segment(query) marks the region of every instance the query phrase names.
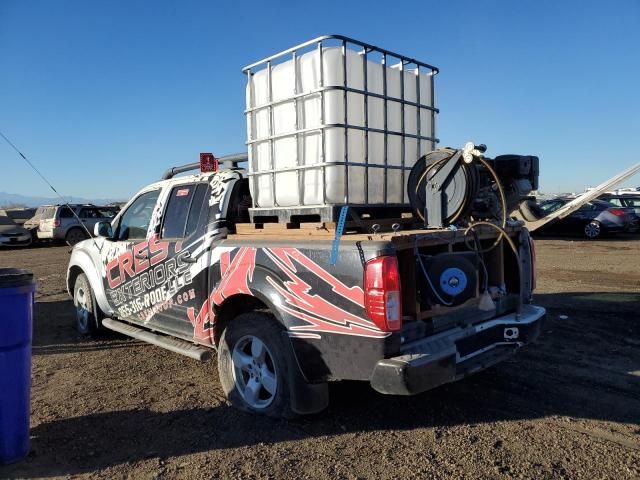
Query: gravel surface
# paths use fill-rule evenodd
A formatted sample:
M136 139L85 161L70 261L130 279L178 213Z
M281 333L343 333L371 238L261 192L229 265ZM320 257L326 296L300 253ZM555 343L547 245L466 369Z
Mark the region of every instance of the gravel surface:
M114 335L95 341L78 337L73 327L73 308L64 287L69 247L55 247L0 251L0 266L19 266L33 270L39 285L35 312L31 433L32 452L23 463L0 468L0 478L31 477L139 478L403 478L640 478L640 239L627 238L602 241L538 240L538 286L536 302L548 307L548 319L541 338L511 360L462 381L411 398L378 395L367 384L351 382L332 385L330 408L321 414L288 423L240 413L225 404L214 362L201 364L159 348Z

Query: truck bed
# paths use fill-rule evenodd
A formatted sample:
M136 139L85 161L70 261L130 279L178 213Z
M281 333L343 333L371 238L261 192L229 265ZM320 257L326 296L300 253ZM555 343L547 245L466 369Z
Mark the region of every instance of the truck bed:
M387 231L372 233L361 233L355 228L347 229L340 239L339 261L343 252L353 251L358 247L364 252L378 252L392 248L396 253L400 267L403 290L403 318L405 322L415 320L430 320L428 330L439 331L454 323L464 322L466 313L478 320L485 319L478 315L479 298L471 299L460 306L448 307L437 305L427 306L421 303L418 294L419 287L416 282L423 276L416 262L417 252L431 255L436 253L462 251L470 251L465 242L464 229L421 229L412 224L407 230ZM335 223L322 222L293 224L276 223L254 224L236 224L236 233L227 236L227 242L242 244L249 243L288 246L293 244L310 245L316 250L330 250L336 237ZM487 267L490 285L509 285L508 293L498 303L497 312L487 312L486 317L516 310L521 301L520 291L532 289L527 279L519 279L517 273L517 263L509 247L503 243L486 253L484 259ZM499 235L495 229L480 225L475 228L478 237L484 248L491 246ZM521 222L513 222L504 229L514 241L525 230ZM521 248L523 242L515 241ZM470 235L465 237L469 241Z

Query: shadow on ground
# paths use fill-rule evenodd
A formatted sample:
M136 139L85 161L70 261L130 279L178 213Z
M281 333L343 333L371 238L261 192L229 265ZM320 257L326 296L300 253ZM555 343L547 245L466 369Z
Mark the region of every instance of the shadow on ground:
M445 427L459 425L535 419L556 416L593 419L638 425L640 415L640 293L563 293L537 295L536 302L548 308L548 318L539 341L498 366L454 384L450 384L414 397L392 397L376 394L366 383L348 382L332 385L330 408L323 413L288 422L241 413L223 404L215 407L158 412L143 408L92 414L43 423L32 429L32 452L26 461L7 470L9 476L41 476L70 475L99 470L110 466L157 457L162 458L207 451L344 434ZM102 342L107 347L119 348L124 340L116 338ZM38 346L42 355L54 346Z

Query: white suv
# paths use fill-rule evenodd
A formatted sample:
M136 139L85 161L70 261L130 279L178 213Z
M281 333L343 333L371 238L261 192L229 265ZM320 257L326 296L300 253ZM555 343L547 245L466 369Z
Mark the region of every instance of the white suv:
M69 244L73 245L89 237L86 231L92 232L95 224L101 221L111 221L115 216L119 209L116 207L100 207L89 204L82 205L74 204L69 205L58 205L47 207L42 214L37 233L38 239L46 239L60 241L64 241ZM80 221L74 216L73 211L79 217Z

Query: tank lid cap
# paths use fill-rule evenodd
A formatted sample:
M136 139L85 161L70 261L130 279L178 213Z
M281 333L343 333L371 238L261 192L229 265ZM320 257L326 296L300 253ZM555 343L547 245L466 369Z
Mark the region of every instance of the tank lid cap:
M8 288L26 286L31 284L34 282L33 277L33 273L30 271L25 269L11 268L0 268L0 288Z

